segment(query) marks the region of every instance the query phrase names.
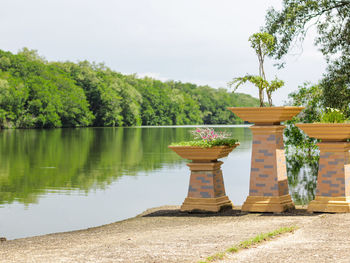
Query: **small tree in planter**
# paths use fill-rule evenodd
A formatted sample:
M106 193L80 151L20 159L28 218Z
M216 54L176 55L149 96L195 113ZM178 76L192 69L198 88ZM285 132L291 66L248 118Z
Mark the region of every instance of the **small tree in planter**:
M284 86L284 82L275 77L275 79L269 82L266 78L264 64L266 56L271 54L275 47L275 41L273 36L265 32L260 32L252 35L249 39L251 46L255 51L259 62L259 75L252 75L248 74L242 77L237 77L227 84L234 91L244 83L249 82L256 86L259 91L260 108L249 108L233 107L227 108L239 117L244 120L252 123L265 125L269 124L273 125L278 124L282 121L289 120L303 109L303 107L273 107L272 98L272 93ZM264 98L265 91L267 96L269 107L265 107Z
M284 126L279 123L291 119L303 109L303 107L272 107L272 93L284 85L284 82L276 78L270 82L266 79L264 67L264 58L274 50L274 37L266 33L255 33L249 39L252 47L255 51L257 55L259 63L259 75L247 75L243 77L234 78L228 85L235 90L244 83L249 82L258 87L259 91L260 107L252 107L248 108L236 107L227 108L232 112L245 121L256 124L250 127L253 135L252 156L250 179L250 190L249 195L242 207L242 210L256 212L281 212L290 209L294 207L289 191L287 179L287 174L284 150L283 135ZM264 94L265 90L267 95L268 101L270 107L264 107Z
M196 140L170 144L169 148L171 149L183 158L193 160L188 165L191 171L190 182L188 193L188 195L181 207L181 211L196 211L194 210L217 212L223 207L232 207L232 203L225 194L225 190L221 167L222 162L216 160L225 157L235 148L239 145L236 139L229 138L229 133L217 132L210 128L206 128L202 129L198 128L191 132Z
M248 74L243 77L236 77L230 82L228 84L231 89L232 87L234 92L238 87L247 82L250 82L258 88L259 92L260 107L264 107L264 91L265 89L268 100L270 108L272 105L272 93L283 86L284 82L276 77L274 81L268 82L265 74L264 63L266 55L270 55L273 51L275 46L275 41L273 36L265 32L260 32L252 35L249 39L251 46L255 51L257 55L259 63L259 75L250 75Z

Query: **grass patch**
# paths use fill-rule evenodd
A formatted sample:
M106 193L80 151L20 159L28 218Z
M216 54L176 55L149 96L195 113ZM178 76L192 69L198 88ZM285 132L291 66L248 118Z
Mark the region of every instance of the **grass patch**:
M241 242L237 245L230 248L229 248L224 252L217 253L211 256L207 257L205 261L201 261L198 263L208 263L224 259L226 253L236 253L243 249L247 249L251 247L272 239L275 238L281 234L294 232L298 227L294 226L290 226L292 227L282 227L276 230L266 233L261 233L254 237Z
M215 255L211 256L206 259L207 261L212 262L218 260L220 260L224 258L225 254L224 252L221 252L217 253Z

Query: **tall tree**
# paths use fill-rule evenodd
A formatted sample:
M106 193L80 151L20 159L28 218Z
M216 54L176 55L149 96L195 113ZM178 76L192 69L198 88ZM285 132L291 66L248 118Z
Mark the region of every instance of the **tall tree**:
M349 75L350 69L350 0L283 0L283 7L281 11L277 11L272 8L268 10L266 17L266 23L265 30L276 37L276 47L272 55L277 59L282 59L284 55L288 53L292 47L302 43L308 31L311 27L315 27L317 31L317 35L315 39L315 44L320 50L324 56L328 64L327 70L321 85L324 95L323 99L325 105L339 108L346 110L350 101L350 79ZM282 62L280 66L285 65Z

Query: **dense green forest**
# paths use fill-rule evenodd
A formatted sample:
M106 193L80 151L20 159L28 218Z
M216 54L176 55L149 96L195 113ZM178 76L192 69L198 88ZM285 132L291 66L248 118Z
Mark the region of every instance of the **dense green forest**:
M0 50L0 127L7 128L44 128L94 126L123 126L158 125L213 124L230 124L242 122L225 108L232 106L258 106L258 100L246 94L233 94L222 88L216 89L205 86L198 86L194 84L171 81L164 82L146 77L141 79L134 75L124 75L110 69L103 64L97 64L84 61L76 63L70 62L49 62L38 55L36 51L25 48L15 54Z

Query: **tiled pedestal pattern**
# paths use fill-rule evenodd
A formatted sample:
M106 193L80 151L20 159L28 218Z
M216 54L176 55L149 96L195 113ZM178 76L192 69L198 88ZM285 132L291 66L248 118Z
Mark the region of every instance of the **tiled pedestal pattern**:
M329 212L350 212L350 162L349 158L350 142L322 142L317 144L319 148L320 152L319 168L317 182L317 187L315 200L311 201L308 207L308 211Z
M249 195L242 207L242 211L261 212L282 212L295 207L289 194L287 178L286 163L284 151L283 136L284 125L255 125L250 127L253 135L252 158L251 162L250 185Z
M225 191L221 166L223 162L219 161L213 161L211 162L194 162L187 164L190 168L191 172L189 188L187 197L183 203L181 207L181 211L193 211L198 210L215 212L219 211L223 207L232 207L232 203L228 198L225 193Z

